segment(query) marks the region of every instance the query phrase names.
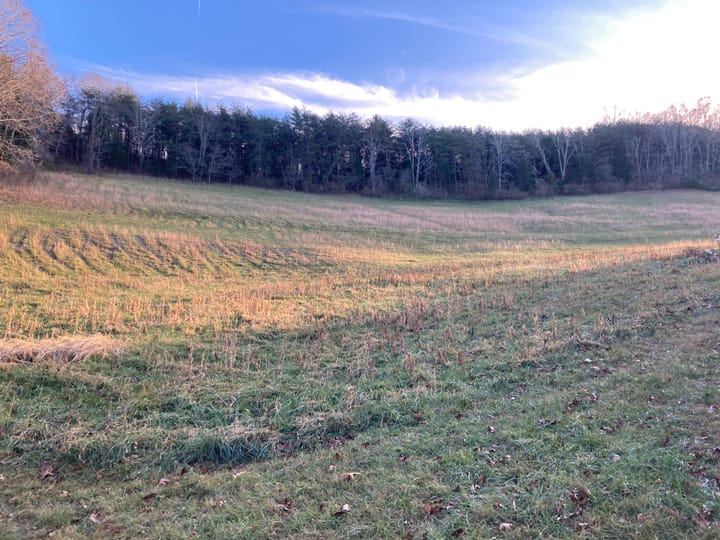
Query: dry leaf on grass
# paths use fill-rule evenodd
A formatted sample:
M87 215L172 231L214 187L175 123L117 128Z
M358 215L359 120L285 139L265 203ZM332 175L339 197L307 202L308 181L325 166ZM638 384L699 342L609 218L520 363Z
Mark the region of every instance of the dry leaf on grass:
M579 487L571 490L569 494L571 500L580 508L584 508L589 501L591 496L590 492L587 488Z
M280 503L276 503L276 507L278 508L282 511L288 513L292 510L292 503L287 497Z
M443 502L439 500L432 500L424 503L424 508L425 514L429 516L433 516L441 512L444 508L439 504Z
M512 530L513 525L510 523L504 522L506 523L501 523L499 526L499 530L502 532L506 532Z
M350 508L349 504L346 503L342 505L341 509L334 514L336 517L344 515L350 512Z
M53 466L49 464L44 464L41 469L40 478L41 481L45 481L54 482L56 479L55 474L55 470Z

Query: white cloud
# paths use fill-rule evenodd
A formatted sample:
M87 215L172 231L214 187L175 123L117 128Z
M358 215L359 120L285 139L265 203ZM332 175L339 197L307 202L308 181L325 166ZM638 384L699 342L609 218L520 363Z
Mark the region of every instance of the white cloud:
M511 71L495 74L496 83L507 88L502 99L490 99L480 94L440 92L432 87L403 93L383 85L345 81L318 73L275 73L255 75L203 77L198 82L201 99L249 106L255 109L288 111L293 106L305 106L321 114L330 110L338 112L355 112L362 116L378 114L387 118L414 117L433 124L449 125L488 126L498 129L519 130L533 127L548 128L589 125L601 119L605 111L652 112L663 110L672 103L693 104L699 97L710 96L720 102L720 71L716 67L717 42L715 26L720 17L720 3L715 0L670 0L661 8L634 14L623 20L597 18L585 31L589 37L582 46L589 52L585 58L546 66L529 73ZM129 83L142 94L170 95L181 99L194 96L196 79L189 77L154 76L99 68L101 72ZM467 79L476 79L482 75L467 73Z

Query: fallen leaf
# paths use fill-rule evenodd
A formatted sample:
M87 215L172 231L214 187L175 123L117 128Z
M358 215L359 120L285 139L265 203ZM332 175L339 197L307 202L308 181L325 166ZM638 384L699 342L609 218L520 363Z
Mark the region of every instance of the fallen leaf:
M243 475L247 471L243 470L238 470L234 472L233 473L233 479L236 479Z
M494 433L498 430L497 429L495 426L489 425L487 429L488 429L488 432L493 433Z
M425 514L429 516L433 516L441 512L444 509L436 502L441 502L439 501L432 500L424 504L424 508Z
M573 512L567 514L563 514L559 515L556 517L556 521L563 521L567 520L572 519L581 515L582 511L582 508L581 510Z
M714 519L714 510L710 508L704 507L695 515L694 519L695 523L702 527L706 527L707 528L711 527Z
M334 513L334 516L339 517L337 516L341 516L350 512L350 508L349 504L346 503L342 505L341 510L338 511Z
M343 480L350 481L354 480L356 476L360 474L360 472L348 472L340 474Z
M170 480L164 477L160 479L157 484L157 487L162 487L169 483L170 481Z
M463 528L458 528L451 533L451 536L456 538L462 536L464 533L465 532Z
M55 481L55 470L52 465L48 464L44 464L41 469L40 480L43 481L47 480L50 481Z
M150 493L150 494L143 496L142 499L145 503L148 503L155 499L157 497L157 493Z
M569 413L573 411L581 402L578 398L576 398L566 404L565 412Z
M290 512L292 509L292 504L290 500L286 497L283 501L282 503L277 503L277 505L276 506L285 512Z
M99 514L95 512L93 512L88 516L88 520L95 524L100 524L102 520Z
M612 458L612 462L614 463L618 463L621 459L621 456L617 454L614 454Z
M531 480L528 484L528 488L533 489L538 486L543 482L543 479L539 478L538 478Z
M512 528L512 524L510 523L508 523L504 522L506 523L501 523L499 526L499 530L502 532L510 531Z
M663 507L663 511L667 514L672 516L673 517L678 519L680 518L680 514L677 510L667 507Z
M570 491L570 498L578 507L582 508L589 502L591 495L590 491L587 488L582 487L578 488L575 488Z

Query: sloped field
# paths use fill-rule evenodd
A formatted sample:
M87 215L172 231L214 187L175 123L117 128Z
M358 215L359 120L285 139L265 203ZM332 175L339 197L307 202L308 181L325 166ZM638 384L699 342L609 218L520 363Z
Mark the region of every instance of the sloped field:
M541 537L714 536L720 477L718 454L720 265L703 255L720 227L719 193L670 192L473 205L322 197L125 178L103 178L49 174L30 184L0 189L0 351L27 351L0 365L0 528L10 537L362 537ZM72 356L72 344L103 343L108 346ZM70 345L70 353L40 355L58 344Z

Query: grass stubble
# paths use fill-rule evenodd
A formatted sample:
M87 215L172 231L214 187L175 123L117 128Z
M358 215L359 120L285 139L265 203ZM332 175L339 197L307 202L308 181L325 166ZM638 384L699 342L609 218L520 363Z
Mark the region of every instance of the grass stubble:
M323 197L146 180L49 174L36 183L2 188L0 203L0 537L15 538L224 538L343 538L716 537L720 468L720 265L703 255L719 225L720 194L691 191L480 204L392 201Z

